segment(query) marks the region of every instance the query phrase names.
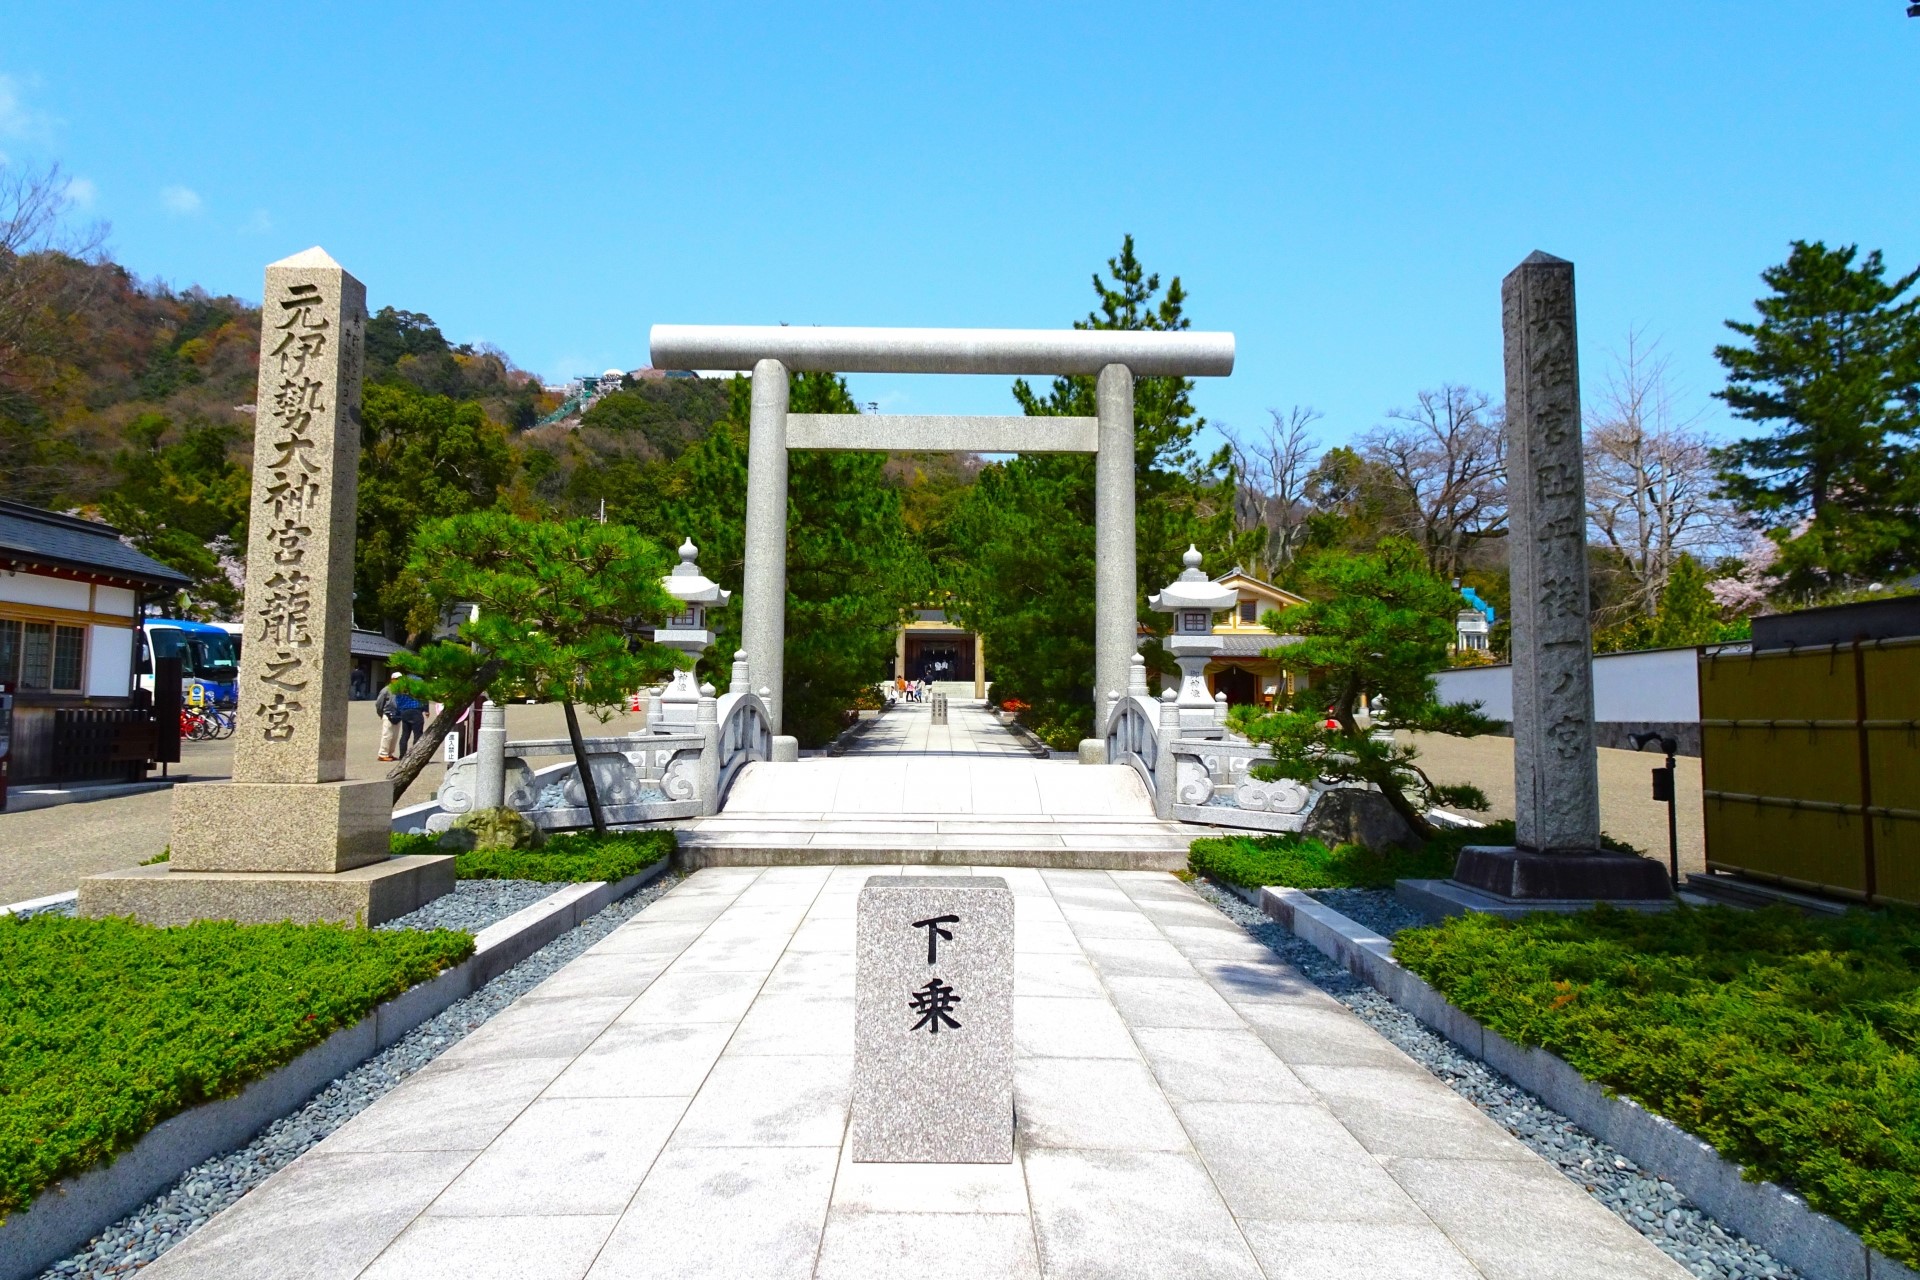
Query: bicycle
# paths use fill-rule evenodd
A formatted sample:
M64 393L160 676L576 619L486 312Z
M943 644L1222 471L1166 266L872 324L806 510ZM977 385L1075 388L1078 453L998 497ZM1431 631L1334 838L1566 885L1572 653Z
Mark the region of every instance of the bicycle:
M219 740L231 737L237 726L237 718L231 713L212 706L188 706L181 711L181 735L195 741Z

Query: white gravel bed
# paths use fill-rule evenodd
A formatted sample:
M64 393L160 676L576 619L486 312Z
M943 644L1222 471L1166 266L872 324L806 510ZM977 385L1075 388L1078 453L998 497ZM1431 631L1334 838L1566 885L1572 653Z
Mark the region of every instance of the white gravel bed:
M90 1241L86 1248L46 1269L40 1280L123 1277L138 1271L446 1050L667 892L681 878L669 873L620 902L613 903L470 995L420 1025L389 1048L335 1080L300 1109L274 1123L243 1148L189 1169L167 1190ZM557 887L542 883L542 897ZM494 881L481 884L530 884Z
M1700 1280L1798 1280L1800 1274L1744 1238L1723 1229L1668 1182L1642 1170L1607 1143L1599 1141L1484 1064L1467 1055L1257 908L1200 879L1193 886L1236 922L1462 1096L1468 1099ZM1393 896L1376 890L1317 891L1315 898L1346 914L1344 905L1358 902L1362 911L1382 912L1386 903L1350 895L1363 894L1391 901ZM1390 915L1368 920L1357 914L1352 917L1391 937Z
M457 881L453 892L436 899L413 912L376 926L380 930L416 929L421 930L441 929L462 930L475 933L536 903L567 886L563 884L535 881L502 879Z

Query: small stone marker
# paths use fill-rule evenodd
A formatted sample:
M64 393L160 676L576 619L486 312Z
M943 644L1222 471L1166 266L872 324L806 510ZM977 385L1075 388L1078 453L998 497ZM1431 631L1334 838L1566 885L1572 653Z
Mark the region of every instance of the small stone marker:
M996 876L875 876L867 881L858 900L856 956L856 1052L851 1126L853 1159L858 1162L1008 1163L1013 1159L1013 1037L1014 903L1005 880Z

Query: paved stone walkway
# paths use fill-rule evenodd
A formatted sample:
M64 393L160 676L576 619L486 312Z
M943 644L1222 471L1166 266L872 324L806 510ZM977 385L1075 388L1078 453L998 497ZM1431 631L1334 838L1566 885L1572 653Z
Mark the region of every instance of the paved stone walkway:
M852 1058L854 900L871 868L810 866L701 871L223 1214L144 1273L150 1280L379 1279L558 1280L678 1277L958 1280L1051 1277L1579 1280L1685 1276L1664 1255L1173 878L1155 873L1001 870L1016 891L1017 1162L1004 1166L852 1165L844 1151Z
M950 699L947 725L934 725L931 703L897 703L848 746L847 756L955 754L1028 756L1024 747L979 701Z

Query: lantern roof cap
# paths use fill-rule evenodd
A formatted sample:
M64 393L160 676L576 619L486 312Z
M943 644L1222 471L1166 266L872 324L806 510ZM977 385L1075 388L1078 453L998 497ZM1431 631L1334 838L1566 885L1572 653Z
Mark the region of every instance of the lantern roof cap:
M680 563L661 581L669 595L684 603L724 606L732 594L703 575L695 561L699 550L689 537L679 548Z
M1233 587L1221 585L1211 580L1201 569L1202 554L1191 544L1183 558L1184 570L1175 580L1160 592L1148 598L1149 607L1157 612L1172 613L1192 609L1218 611L1232 608L1236 602L1238 593Z

